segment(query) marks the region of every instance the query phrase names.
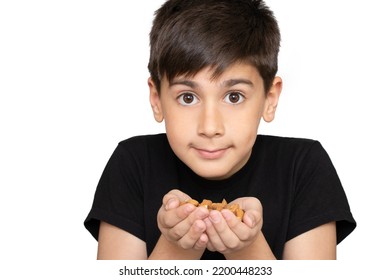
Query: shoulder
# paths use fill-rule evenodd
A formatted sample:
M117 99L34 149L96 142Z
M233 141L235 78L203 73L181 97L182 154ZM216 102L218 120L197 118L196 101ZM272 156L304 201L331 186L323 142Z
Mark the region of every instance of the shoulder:
M128 161L143 163L147 165L151 163L156 164L173 160L174 158L173 152L169 144L166 134L157 134L153 135L145 135L135 136L124 140L118 143L118 145L114 153L119 154Z
M299 172L313 168L318 165L326 165L331 166L332 164L330 159L326 151L318 140L303 138L284 137L264 135L259 135L256 142L253 150L256 158L260 159L260 161L269 166L281 170L289 169L290 171Z
M157 144L158 145L168 143L168 141L165 133L160 133L162 134L146 135L142 135L134 136L124 140L120 141L119 144L120 145L127 148L132 147L135 145L138 147L141 146L149 145L153 145Z
M165 149L169 148L169 144L167 139L166 134L156 134L154 135L144 135L134 136L130 138L123 140L118 143L118 148L119 148L128 152L145 152L152 149L156 149L161 151L161 149Z
M280 145L289 146L293 145L294 146L311 145L315 142L319 142L317 140L304 138L287 137L268 135L258 135L257 138L257 142L262 142L260 143L271 145L271 144L276 145Z
M303 156L307 153L313 150L319 150L323 149L319 141L311 139L303 138L284 137L267 135L258 135L255 145L255 148L261 152L273 152L273 154L282 154L290 156L294 155L299 156L297 155Z

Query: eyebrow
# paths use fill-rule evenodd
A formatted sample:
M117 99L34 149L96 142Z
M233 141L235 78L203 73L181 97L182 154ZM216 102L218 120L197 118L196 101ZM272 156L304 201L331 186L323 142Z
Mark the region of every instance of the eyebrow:
M198 88L198 84L195 82L190 80L178 79L177 80L173 80L169 82L169 87L171 87L177 85L183 85L187 86L191 88Z
M248 85L253 88L254 86L253 82L247 79L230 79L225 81L224 80L223 85L226 87L230 87L234 86L238 84L244 84Z
M247 79L228 79L230 80L223 81L222 86L228 88L234 86L238 84L244 84L249 86L253 88L254 86L253 82ZM175 79L169 83L169 87L171 87L177 85L184 85L195 89L199 87L199 85L195 82L190 80L180 79L175 80Z

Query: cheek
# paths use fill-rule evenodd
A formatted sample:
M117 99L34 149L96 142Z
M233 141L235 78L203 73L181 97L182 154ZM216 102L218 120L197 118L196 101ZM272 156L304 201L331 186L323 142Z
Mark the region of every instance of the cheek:
M175 148L185 143L194 136L194 118L190 118L185 114L177 114L172 110L165 115L165 129L170 143L173 148Z
M253 111L247 110L249 111L243 111L242 113L238 114L232 114L228 115L228 117L227 121L230 125L231 132L235 134L239 137L248 137L250 138L254 136L252 135L257 135L257 131L260 123L261 118L261 114L258 109L257 111L251 110Z
M165 113L165 124L167 131L174 133L180 133L180 131L185 131L191 129L192 126L194 126L195 118L189 114L183 113L176 110L169 110L171 111Z

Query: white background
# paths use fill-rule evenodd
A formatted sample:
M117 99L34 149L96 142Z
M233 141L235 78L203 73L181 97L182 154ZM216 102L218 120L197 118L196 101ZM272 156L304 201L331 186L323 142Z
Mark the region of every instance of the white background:
M148 102L147 73L148 51L148 36L154 12L164 1L79 1L16 1L0 1L0 130L0 248L1 266L25 275L58 272L60 268L68 270L95 259L97 243L84 228L83 222L91 206L94 192L104 166L119 141L135 135L164 132L164 125L155 123ZM267 4L273 9L280 24L282 43L279 64L279 75L284 79L284 87L275 121L269 124L261 123L259 133L319 139L329 153L342 181L358 226L356 230L338 246L338 258L356 269L345 274L359 275L363 267L367 270L376 264L373 273L383 270L384 257L389 251L388 238L389 234L388 217L390 210L386 191L390 186L389 173L389 78L390 48L388 27L390 23L386 1L312 1L306 0L284 1L268 0Z

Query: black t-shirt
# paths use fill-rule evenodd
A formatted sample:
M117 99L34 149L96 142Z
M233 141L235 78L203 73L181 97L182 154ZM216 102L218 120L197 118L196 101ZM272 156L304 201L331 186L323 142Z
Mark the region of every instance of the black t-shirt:
M256 197L261 201L263 208L263 234L277 259L281 259L285 243L289 240L305 232L328 222L336 221L338 243L354 230L356 225L345 194L337 174L328 155L319 142L312 140L259 135L254 145L250 159L244 167L228 179L218 181L204 179L196 174L177 158L170 147L165 133L160 135L138 136L120 142L107 164L97 187L92 208L85 221L85 226L97 240L101 220L127 231L146 242L148 255L151 253L160 235L156 220L158 211L161 206L163 196L172 189L179 189L199 201L205 198L214 201L231 201L239 197L250 196ZM222 254L206 250L202 259L224 259Z

